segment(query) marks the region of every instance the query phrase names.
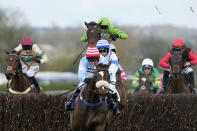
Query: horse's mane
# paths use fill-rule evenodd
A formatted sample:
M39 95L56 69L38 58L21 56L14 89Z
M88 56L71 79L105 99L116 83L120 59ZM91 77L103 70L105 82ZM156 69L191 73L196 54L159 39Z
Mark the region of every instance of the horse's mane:
M106 68L108 66L105 64L101 63L97 65L101 68Z

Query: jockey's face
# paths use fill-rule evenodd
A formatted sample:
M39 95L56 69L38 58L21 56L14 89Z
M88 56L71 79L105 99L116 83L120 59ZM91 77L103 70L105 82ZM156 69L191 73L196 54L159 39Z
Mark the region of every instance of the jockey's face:
M27 47L23 47L23 51L24 50L26 54L30 54L32 49L32 47L28 46Z
M144 74L149 75L151 72L151 70L147 69L143 71L146 73Z
M89 62L92 66L96 66L94 65L97 64L99 60L99 57L89 57L87 58Z
M149 66L145 66L144 68L143 66L143 69L146 75L149 75L151 73L152 69L153 68Z
M97 61L93 61L95 62L90 62L91 65L94 66L99 62Z
M31 50L25 50L26 55L27 54L30 54L31 52Z
M101 33L106 33L107 29L101 29Z
M107 48L100 48L99 51L100 54L105 57L108 53L109 51L109 49Z
M101 33L106 33L108 26L104 25L101 25L100 29L101 27Z

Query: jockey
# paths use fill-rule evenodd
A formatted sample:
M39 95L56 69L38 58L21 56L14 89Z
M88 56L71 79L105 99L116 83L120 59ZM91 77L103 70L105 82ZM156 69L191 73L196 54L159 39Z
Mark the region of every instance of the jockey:
M22 67L22 71L30 82L30 83L34 85L35 88L34 88L37 93L40 93L40 87L36 79L35 80L35 75L38 73L39 69L39 64L42 64L48 62L48 58L45 53L41 50L37 44L33 43L32 39L27 37L28 38L23 38L20 44L13 50L10 52L14 54L21 51L20 55L19 56L21 60Z
M117 102L119 105L120 103L120 97L118 92L116 88L114 82L115 84L116 82L116 74L119 67L118 59L116 55L113 51L109 50L109 44L107 40L103 39L102 39L98 41L96 46L98 49L100 53L108 62L111 61L111 64L109 68L110 78L110 79L113 83L112 84L111 82L109 87L112 92L112 97L116 103Z
M123 39L127 39L128 37L128 35L124 32L116 28L114 25L110 24L110 22L108 18L104 17L102 17L98 22L98 23L102 22L101 26L100 27L100 33L101 39L106 39L111 43L112 41L116 41L117 38ZM87 40L87 34L86 33L81 37L81 41L83 42L86 42ZM113 46L115 45L111 44L110 45L110 49L111 51L111 46L113 45Z
M194 86L195 88L194 83L194 72L191 66L192 65L197 65L197 57L194 52L191 48L185 47L184 41L181 39L176 39L173 43L172 47L172 51L183 51L182 58L183 58L184 66L183 72L189 76L190 78L189 80L191 85L190 89L191 89L193 93L195 93ZM169 61L171 57L171 52L168 52L166 56L160 60L159 65L165 69L164 71L163 80L163 87L164 91L166 90L166 86L168 81L169 74L169 70L170 66Z
M95 47L89 47L86 52L86 56L83 57L80 61L79 67L78 70L78 77L80 81L80 82L74 93L71 98L66 104L65 107L67 111L69 111L73 110L72 108L72 104L83 88L86 86L87 82L88 79L93 78L94 73L96 70L96 66L94 66L98 63L108 64L109 61L99 54L99 52L97 48ZM110 77L112 81L114 78L113 73L110 73ZM117 92L117 90L116 89L112 89L113 93Z
M80 81L80 82L75 91L72 97L66 104L66 109L67 111L71 111L72 109L72 104L76 98L79 94L82 89L84 88L87 83L86 79L87 81L89 78L93 78L94 72L96 71L96 67L95 64L96 64L100 61L101 61L100 55L98 49L95 47L89 47L86 52L86 56L85 56L82 58L81 58L78 70L78 77Z
M153 62L151 59L147 58L143 60L142 63L142 67L137 70L135 74L134 80L132 82L132 87L136 89L138 87L139 83L140 74L139 71L144 74L144 73L149 76L149 79L150 77L153 83L151 89L156 90L160 88L161 84L160 79L160 75L157 69L154 67Z

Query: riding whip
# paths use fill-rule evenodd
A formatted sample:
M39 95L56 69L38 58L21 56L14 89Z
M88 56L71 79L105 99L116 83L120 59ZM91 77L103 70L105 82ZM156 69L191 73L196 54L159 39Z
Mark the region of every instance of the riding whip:
M73 63L73 67L75 64L82 54L86 49L88 47L88 43L85 47L77 57L76 57L74 62Z

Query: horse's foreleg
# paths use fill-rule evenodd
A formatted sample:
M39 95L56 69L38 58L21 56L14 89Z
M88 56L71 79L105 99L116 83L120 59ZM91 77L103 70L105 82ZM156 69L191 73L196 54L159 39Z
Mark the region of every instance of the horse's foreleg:
M103 123L96 126L95 131L107 131L107 122L105 121L103 121Z

